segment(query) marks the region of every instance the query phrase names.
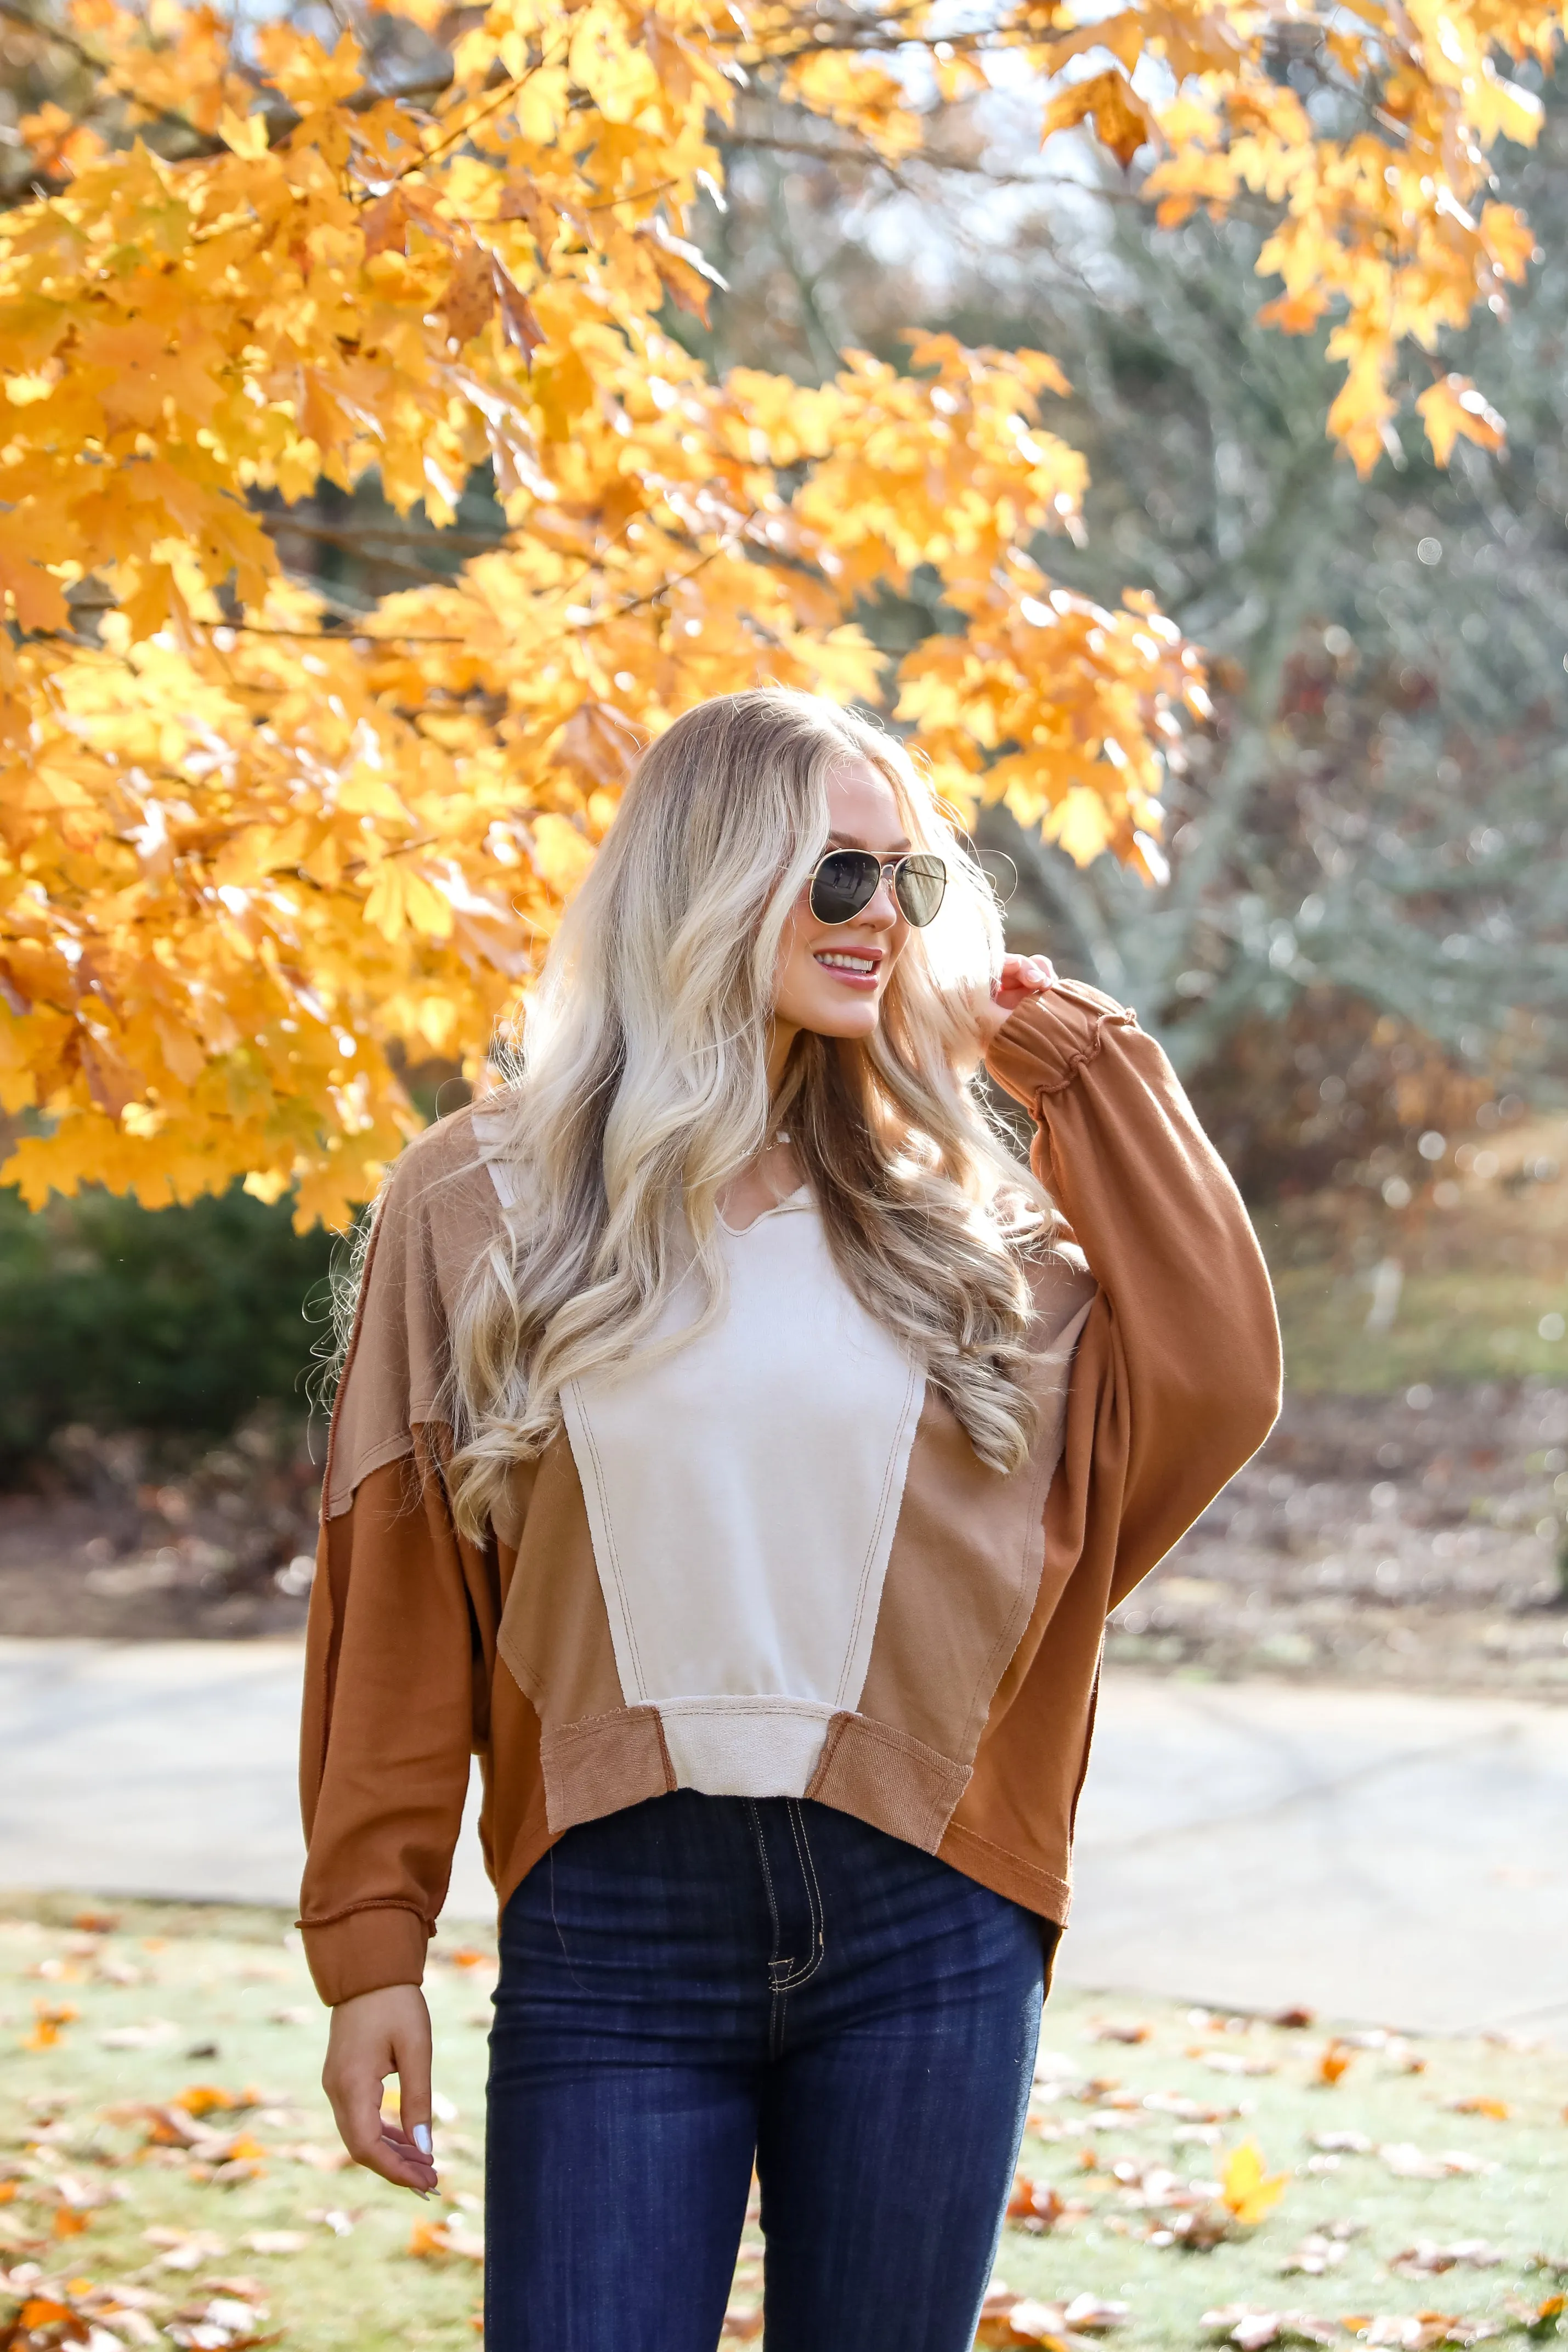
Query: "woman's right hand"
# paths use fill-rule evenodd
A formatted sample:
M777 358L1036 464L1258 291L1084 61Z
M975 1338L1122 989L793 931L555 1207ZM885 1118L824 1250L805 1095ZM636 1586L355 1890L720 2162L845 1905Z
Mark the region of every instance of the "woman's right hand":
M333 2008L322 2078L342 2143L354 2160L394 2184L423 2195L435 2188L437 2176L432 2154L432 2032L427 2005L417 1985L401 1984L361 1994ZM382 2084L391 2075L398 2077L400 2120L395 2126L382 2118Z

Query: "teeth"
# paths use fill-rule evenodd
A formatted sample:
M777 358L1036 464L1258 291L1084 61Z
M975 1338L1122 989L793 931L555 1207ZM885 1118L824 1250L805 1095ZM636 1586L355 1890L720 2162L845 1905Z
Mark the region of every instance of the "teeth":
M873 975L877 968L875 959L840 952L822 952L815 959L826 967L844 969L863 976Z

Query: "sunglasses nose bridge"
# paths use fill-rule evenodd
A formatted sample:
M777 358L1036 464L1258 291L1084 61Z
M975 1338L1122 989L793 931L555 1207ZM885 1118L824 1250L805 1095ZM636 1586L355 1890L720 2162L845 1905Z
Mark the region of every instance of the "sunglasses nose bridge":
M898 861L888 861L881 866L874 890L860 915L860 919L878 921L889 928L899 920L903 911L896 898L894 878Z

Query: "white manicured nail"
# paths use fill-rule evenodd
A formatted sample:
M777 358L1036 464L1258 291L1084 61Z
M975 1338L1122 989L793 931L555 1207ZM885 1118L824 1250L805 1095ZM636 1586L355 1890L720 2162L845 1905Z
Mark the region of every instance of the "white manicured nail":
M412 2128L412 2138L418 2151L428 2158L433 2151L433 2140L431 2127L425 2124L416 2124Z

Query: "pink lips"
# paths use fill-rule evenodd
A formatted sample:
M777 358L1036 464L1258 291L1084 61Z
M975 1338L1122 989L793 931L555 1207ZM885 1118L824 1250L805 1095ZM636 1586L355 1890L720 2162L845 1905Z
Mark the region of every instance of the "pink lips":
M854 970L847 966L826 961L821 950L813 959L829 977L856 992L873 993L878 986L882 956L879 950L869 950L852 951L862 955L871 967L868 971Z

